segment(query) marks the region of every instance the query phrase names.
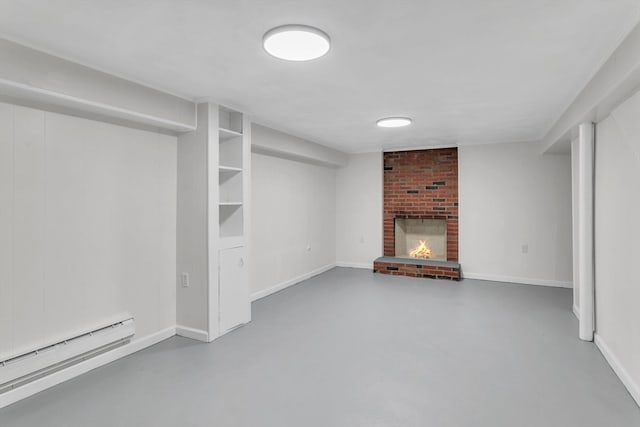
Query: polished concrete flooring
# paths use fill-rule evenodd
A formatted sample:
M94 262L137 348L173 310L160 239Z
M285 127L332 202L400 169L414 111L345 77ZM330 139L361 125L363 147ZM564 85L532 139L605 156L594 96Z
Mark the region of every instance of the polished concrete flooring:
M335 269L253 304L253 322L209 344L176 337L0 410L0 426L114 427L118 426L307 427L555 427L640 427L640 411L594 345L577 340L577 322L571 311L571 290L467 280L460 283L375 275L365 270Z

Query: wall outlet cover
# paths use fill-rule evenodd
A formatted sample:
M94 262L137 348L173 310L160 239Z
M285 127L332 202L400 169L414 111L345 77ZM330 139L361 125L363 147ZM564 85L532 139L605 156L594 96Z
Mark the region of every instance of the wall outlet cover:
M189 287L189 274L185 272L181 273L180 279L182 287L186 288Z

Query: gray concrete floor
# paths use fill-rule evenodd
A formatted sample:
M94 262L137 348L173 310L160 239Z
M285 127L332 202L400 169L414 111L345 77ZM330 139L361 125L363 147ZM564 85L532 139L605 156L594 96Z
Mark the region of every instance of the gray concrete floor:
M570 290L467 280L460 283L375 275L365 270L335 269L253 304L253 322L208 345L179 337L171 339L0 410L0 426L82 426L118 426L315 427L427 427L503 427L625 427L640 426L640 410L593 344L577 340L578 323L571 312Z

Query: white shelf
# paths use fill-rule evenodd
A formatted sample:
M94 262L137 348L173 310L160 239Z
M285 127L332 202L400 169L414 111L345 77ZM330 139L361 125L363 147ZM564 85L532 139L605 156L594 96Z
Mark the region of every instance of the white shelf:
M219 205L222 206L242 206L243 203L241 202L220 202Z
M220 141L226 141L235 138L241 138L243 133L232 130L223 128L219 128L219 137Z
M233 173L242 172L242 168L229 166L224 166L220 165L219 168L219 172L222 173Z

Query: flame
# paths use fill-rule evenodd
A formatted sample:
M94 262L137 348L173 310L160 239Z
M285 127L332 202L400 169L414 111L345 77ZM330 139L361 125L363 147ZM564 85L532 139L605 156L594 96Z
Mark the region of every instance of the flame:
M431 249L426 245L426 241L422 240L419 240L419 243L417 247L411 251L410 251L409 255L414 258L422 258L427 259L431 258L432 254Z

